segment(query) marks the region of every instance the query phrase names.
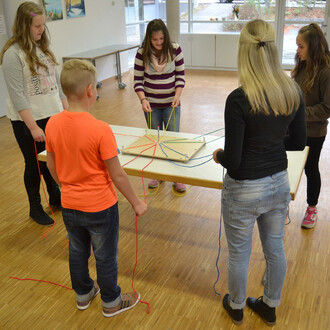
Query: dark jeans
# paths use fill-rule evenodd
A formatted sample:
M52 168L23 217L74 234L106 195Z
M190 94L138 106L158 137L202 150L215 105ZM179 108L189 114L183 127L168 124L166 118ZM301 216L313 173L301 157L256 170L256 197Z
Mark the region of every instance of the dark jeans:
M29 129L23 121L11 121L16 139L25 160L24 183L28 195L30 206L39 206L41 201L40 196L40 178L38 169L33 137L32 136ZM45 162L39 162L40 170L45 180L50 199L51 204L55 204L60 194L58 186L52 177ZM49 119L49 117L41 120L36 121L37 125L44 130ZM38 153L45 150L45 142L36 142L37 152Z
M313 206L317 205L321 187L321 178L319 170L319 160L322 147L326 137L307 137L307 146L309 146L309 152L307 160L305 167L305 172L307 179L307 204Z
M119 220L118 203L109 208L99 212L86 212L70 209L62 208L63 219L69 236L69 262L72 286L77 295L78 302L81 297L89 294L93 288L94 283L89 274L88 262L91 252L91 245L92 245L96 262L97 278L97 282L100 287L102 301L104 307L113 307L117 305L121 302L121 288L117 285L118 267L117 256L118 252Z

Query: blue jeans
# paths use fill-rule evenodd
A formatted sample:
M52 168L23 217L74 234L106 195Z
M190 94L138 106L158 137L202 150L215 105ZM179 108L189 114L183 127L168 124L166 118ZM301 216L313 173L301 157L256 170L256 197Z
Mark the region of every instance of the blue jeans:
M121 288L117 285L118 269L117 255L118 251L119 223L118 203L109 208L99 212L86 212L70 209L62 208L63 219L69 236L69 263L72 286L76 293L77 297L77 301L84 302L92 298L94 282L90 277L89 273L88 262L91 252L91 245L92 245L96 262L97 278L97 282L100 286L101 296L103 302L103 306L108 308L117 306L121 301Z
M156 129L159 127L160 130L165 130L167 126L167 131L174 131L179 132L180 128L180 106L179 106L174 109L173 114L172 111L173 107L163 108L153 108L151 113L144 112L148 127L149 129L150 127L150 115L151 117L151 127L152 129Z
M271 307L277 307L280 303L281 293L286 271L286 259L283 240L284 234L284 227L287 209L290 199L290 190L287 171L282 171L273 175L255 180L234 180L227 173L223 182L222 200L222 208L226 237L227 237L229 254L228 267L229 295L229 304L234 309L240 309L245 306L246 290L247 285L249 261L252 247L252 237L254 225L256 220L258 225L260 237L266 262L266 272L263 301Z

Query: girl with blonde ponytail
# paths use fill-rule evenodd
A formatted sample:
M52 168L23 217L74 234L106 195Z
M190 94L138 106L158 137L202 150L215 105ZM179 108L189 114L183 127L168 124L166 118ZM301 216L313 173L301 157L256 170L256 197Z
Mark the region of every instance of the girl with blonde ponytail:
M223 299L223 305L234 323L241 324L243 320L243 309L245 304L249 262L251 251L253 227L257 221L260 237L266 261L266 276L263 296L257 299L249 297L246 303L269 325L274 325L276 321L275 309L280 303L281 295L286 269L286 260L283 241L285 220L290 197L290 188L288 179L286 150L304 150L306 135L304 104L299 87L281 68L275 42L275 34L271 24L261 20L256 20L247 23L243 28L239 39L238 66L240 86L228 96L225 109L225 147L214 151L213 155L214 161L227 169L223 184L222 199L222 210L229 253L228 270L229 292Z

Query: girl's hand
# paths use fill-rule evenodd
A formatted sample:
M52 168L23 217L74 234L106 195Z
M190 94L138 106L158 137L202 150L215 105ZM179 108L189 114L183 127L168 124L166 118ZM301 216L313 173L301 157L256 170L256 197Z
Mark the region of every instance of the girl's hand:
M37 126L31 130L30 131L33 138L36 142L45 142L46 140L46 138L43 130L38 126Z
M180 104L180 97L175 95L173 101L171 105L173 107L178 107Z
M218 159L217 158L217 153L220 151L225 151L223 149L219 148L220 149L216 149L213 153L213 161L214 159L215 163L219 163Z
M150 106L150 104L148 100L147 99L143 99L141 103L142 103L142 110L145 112L151 112L152 110Z

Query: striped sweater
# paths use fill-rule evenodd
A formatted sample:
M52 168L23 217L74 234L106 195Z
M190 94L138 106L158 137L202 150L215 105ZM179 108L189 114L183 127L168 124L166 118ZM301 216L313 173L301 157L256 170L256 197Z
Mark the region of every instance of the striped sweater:
M166 108L171 106L175 93L176 87L185 87L185 78L183 54L181 48L177 43L173 43L175 56L173 61L170 62L165 65L163 72L157 72L151 63L148 63L146 69L143 65L142 55L143 53L143 48L140 48L137 52L135 59L134 72L134 88L135 92L143 91L152 108Z

